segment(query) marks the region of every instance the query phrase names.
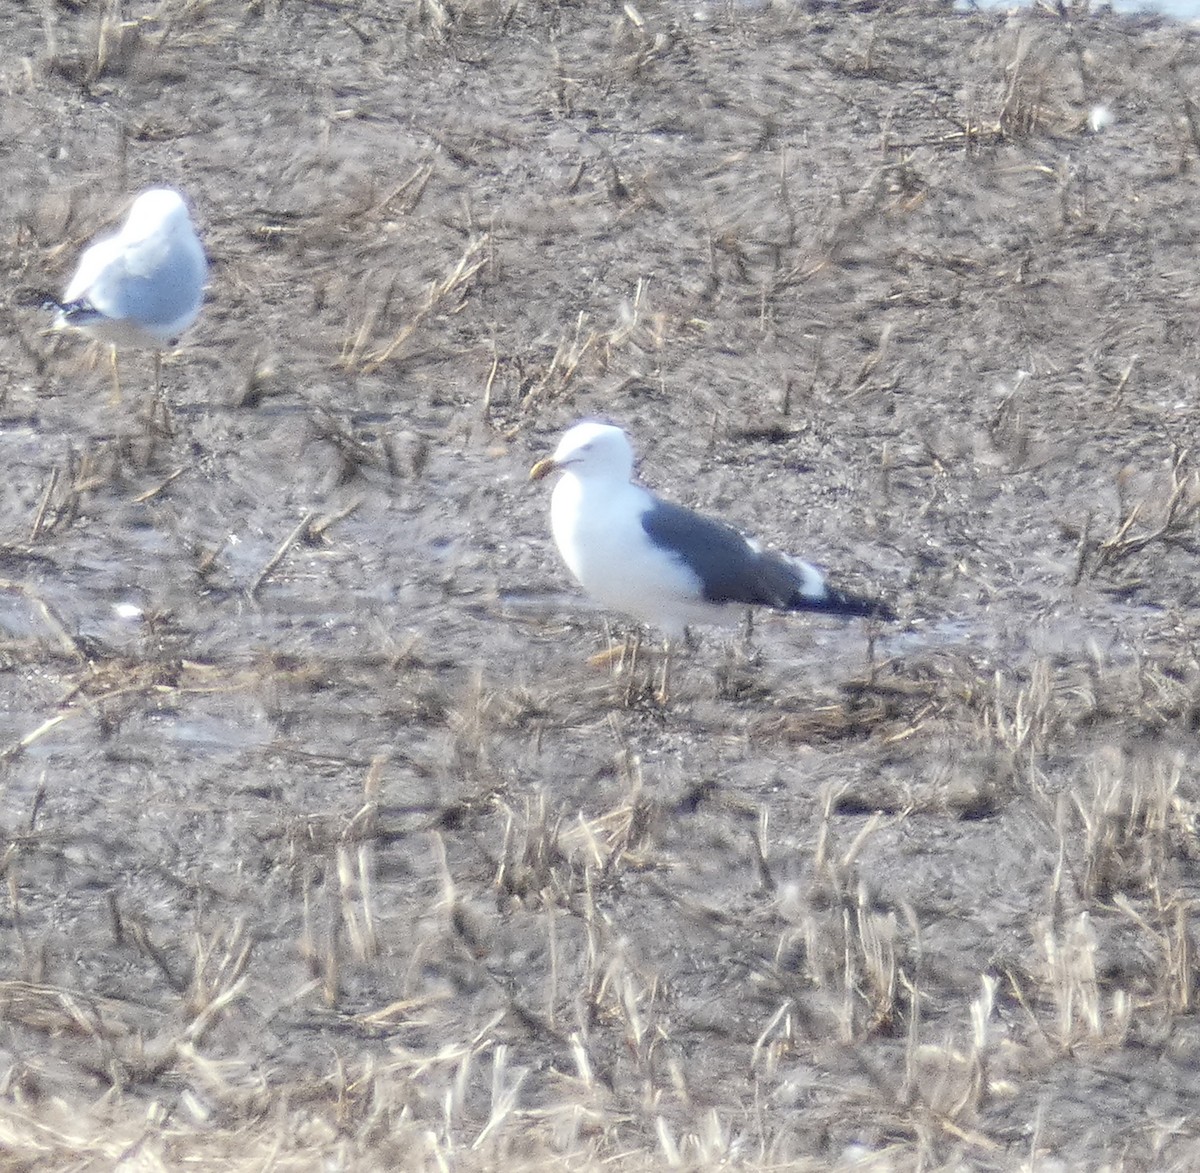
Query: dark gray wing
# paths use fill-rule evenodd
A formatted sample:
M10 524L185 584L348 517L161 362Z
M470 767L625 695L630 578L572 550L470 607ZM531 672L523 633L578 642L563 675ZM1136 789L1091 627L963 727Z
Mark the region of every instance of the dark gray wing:
M813 567L774 552L759 550L731 526L656 497L653 505L642 517L643 528L654 544L671 553L690 568L700 580L703 599L708 602L764 606L782 610L815 610L845 615L892 617L886 604L830 588Z

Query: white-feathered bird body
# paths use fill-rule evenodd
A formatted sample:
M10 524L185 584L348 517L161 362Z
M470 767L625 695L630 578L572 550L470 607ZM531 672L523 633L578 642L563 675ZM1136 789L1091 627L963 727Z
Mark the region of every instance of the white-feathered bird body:
M644 489L630 483L613 485L578 475L568 468L553 490L551 506L551 528L557 546L566 565L583 589L603 606L659 628L672 637L680 637L687 623L720 623L729 620L721 608L702 602L702 584L698 576L676 557L652 544L641 519L654 505L654 497Z
M86 249L65 292L55 327L79 329L117 346L131 345L159 349L171 344L196 320L201 308L208 263L181 195L170 188L145 191L135 200L124 223L118 232L98 239Z
M587 421L568 430L552 457L536 465L530 474L537 479L559 469L562 475L552 494L551 529L563 560L582 587L602 605L663 629L669 637L679 637L688 624L734 623L745 606L764 606L785 611L810 610L845 616L891 617L886 604L831 588L816 567L789 555L765 550L722 522L661 499L631 482L634 457L626 436L619 428Z

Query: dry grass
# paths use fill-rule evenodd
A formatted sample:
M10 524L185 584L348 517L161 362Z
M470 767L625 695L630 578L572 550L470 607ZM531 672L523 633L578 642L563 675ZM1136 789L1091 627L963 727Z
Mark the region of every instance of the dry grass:
M707 19L648 1L615 9L506 0L281 4L272 0L46 3L0 17L18 50L2 87L16 129L0 256L28 287L52 284L120 200L155 176L189 188L214 259L213 297L170 375L171 413L103 414L86 396L103 382L18 296L3 304L5 511L0 762L0 1143L11 1166L32 1169L958 1169L1195 1167L1197 779L1190 760L1200 709L1200 668L1188 611L1200 487L1186 443L1194 424L1188 323L1196 50L1189 37L1104 16L954 14L917 3L804 8L708 5ZM905 620L880 631L771 620L744 643L708 637L666 667L648 647L589 668L600 624L554 576L543 514L520 473L566 422L586 414L630 423L656 486L886 588ZM1083 129L1097 99L1121 108L1107 138Z
M439 278L431 284L416 307L412 309L409 319L385 344L375 347L372 343L380 318L390 306L391 291L371 296L369 300L372 308L343 348L342 362L349 369L369 374L402 356L405 347L426 321L435 313L454 314L460 311L478 274L492 261L490 236L484 235L470 241L457 261Z
M1121 492L1123 514L1115 532L1097 544L1092 562L1093 574L1117 565L1156 543L1179 543L1190 549L1195 549L1195 530L1200 517L1200 473L1188 470L1189 450L1176 448L1173 453L1166 483L1154 497L1144 498L1127 505Z

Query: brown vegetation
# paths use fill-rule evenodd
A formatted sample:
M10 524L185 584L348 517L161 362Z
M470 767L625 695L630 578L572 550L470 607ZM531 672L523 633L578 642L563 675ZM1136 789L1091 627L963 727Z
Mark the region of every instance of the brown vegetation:
M1190 609L1197 601L1197 123L1200 45L1191 29L1082 11L956 14L936 4L533 3L525 0L40 0L0 14L0 116L6 128L0 246L9 292L2 301L0 639L0 1148L13 1169L221 1169L1194 1168L1199 1160L1195 928L1200 674ZM611 633L559 569L548 539L545 496L524 474L569 422L591 414L629 428L648 482L894 599L904 619L886 630L759 614L748 633L710 633L674 666L670 705L655 703L656 659L588 667ZM164 368L165 401L150 402L150 356L123 359L126 403L114 409L86 343L46 334L34 291L60 288L82 246L137 189L164 181L188 191L214 267L202 322Z

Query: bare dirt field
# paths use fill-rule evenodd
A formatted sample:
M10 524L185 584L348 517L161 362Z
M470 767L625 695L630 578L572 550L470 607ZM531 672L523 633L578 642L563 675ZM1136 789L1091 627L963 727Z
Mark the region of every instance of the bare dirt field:
M1190 28L1102 13L953 13L939 4L534 3L523 0L13 0L0 9L0 314L0 1164L7 1169L1193 1169L1200 1166L1200 1046L1195 925L1200 868L1198 557L1200 39ZM574 590L548 538L548 491L525 476L568 424L590 416L628 428L647 484L823 565L838 583L892 599L901 619L880 627L760 613L750 631L705 631L676 664L670 702L655 701L653 657L626 673L587 663L626 630ZM151 356L126 352L119 405L97 346L48 332L35 290L61 290L85 241L114 222L136 191L164 182L188 192L213 268L202 320L164 366L164 408L153 408Z

